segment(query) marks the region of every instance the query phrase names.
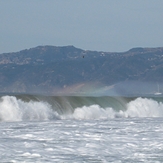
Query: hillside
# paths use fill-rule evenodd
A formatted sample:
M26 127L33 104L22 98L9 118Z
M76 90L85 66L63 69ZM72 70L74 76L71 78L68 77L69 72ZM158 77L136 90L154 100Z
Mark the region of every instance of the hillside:
M84 50L76 48L73 46L58 47L52 46L39 46L34 48L23 50L19 52L8 53L0 54L0 92L33 93L41 93L54 94L67 92L71 93L83 91L99 87L103 87L108 88L122 82L126 84L127 83L133 81L144 83L163 83L163 48L134 48L126 52L117 53L115 52L103 52ZM134 84L135 90L137 90L137 88Z

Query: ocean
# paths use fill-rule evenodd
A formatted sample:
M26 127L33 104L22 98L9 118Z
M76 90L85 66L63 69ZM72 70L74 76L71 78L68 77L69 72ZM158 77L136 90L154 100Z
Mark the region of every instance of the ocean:
M0 100L0 162L11 162L16 163L21 162L42 163L47 162L70 163L105 163L109 162L120 163L138 163L142 162L155 163L163 163L163 97L134 97L102 96L98 97L82 96L53 96L31 95L20 94L16 95L9 95L1 95Z

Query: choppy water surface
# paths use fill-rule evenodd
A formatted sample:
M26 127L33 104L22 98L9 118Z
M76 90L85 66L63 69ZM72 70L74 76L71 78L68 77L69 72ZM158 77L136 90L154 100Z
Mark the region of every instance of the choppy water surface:
M157 163L163 163L163 98L144 98L140 97L136 98L99 97L46 97L23 95L18 96L0 96L0 162L32 162L30 163L37 162L41 163L45 162L72 163L78 162L101 163L109 162L122 163L136 163L140 162Z
M117 118L118 119L96 120L63 120L31 122L2 122L0 125L0 154L1 162L98 162L136 162L163 162L163 118Z

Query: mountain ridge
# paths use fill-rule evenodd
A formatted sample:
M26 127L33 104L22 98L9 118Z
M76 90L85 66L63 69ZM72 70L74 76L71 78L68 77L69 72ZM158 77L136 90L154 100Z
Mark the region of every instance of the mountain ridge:
M163 82L163 74L162 76L163 68L163 47L153 48L133 48L125 52L108 52L98 51L84 50L77 48L73 46L38 46L33 48L22 50L18 52L0 54L0 92L9 92L32 93L45 93L54 94L60 92L82 92L85 86L84 92L86 88L95 87L99 87L103 86L107 87L115 84L121 82L131 81L146 82Z

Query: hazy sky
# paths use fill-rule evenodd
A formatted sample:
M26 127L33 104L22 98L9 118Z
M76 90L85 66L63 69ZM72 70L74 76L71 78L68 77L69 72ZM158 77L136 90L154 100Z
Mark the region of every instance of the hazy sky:
M51 45L58 46L73 45L76 47L87 50L108 51L108 52L119 51L126 51L134 47L158 47L163 46L163 0L0 0L0 53L18 51L41 45Z

